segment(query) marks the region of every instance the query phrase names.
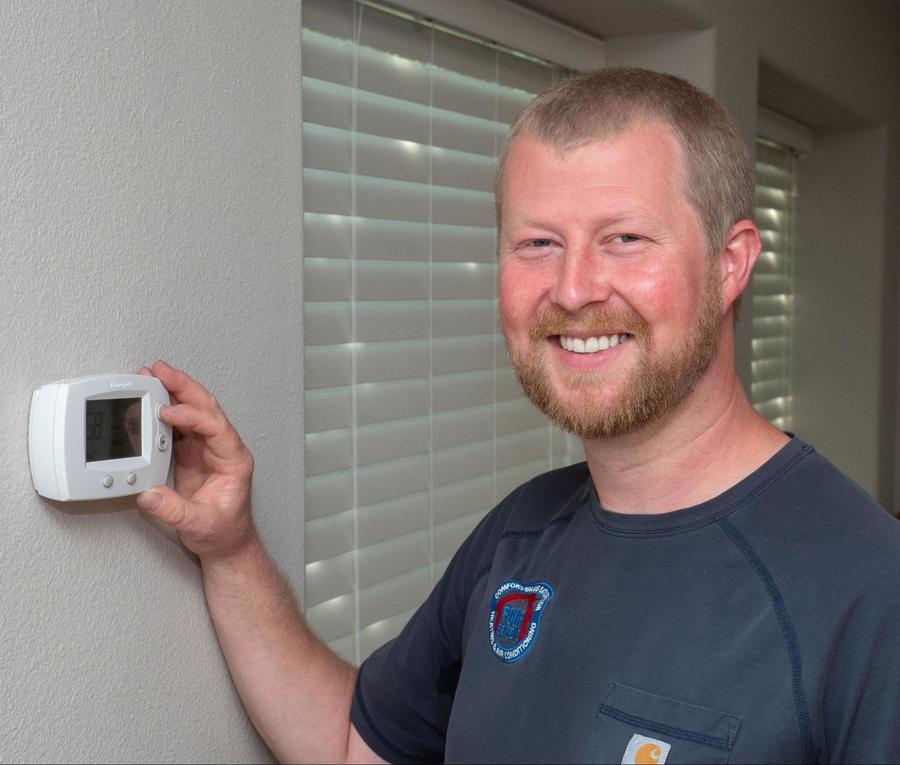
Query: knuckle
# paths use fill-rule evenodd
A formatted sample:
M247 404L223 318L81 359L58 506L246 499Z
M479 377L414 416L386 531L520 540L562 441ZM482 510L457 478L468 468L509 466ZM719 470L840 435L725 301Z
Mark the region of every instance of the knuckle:
M213 393L209 393L208 405L211 411L215 412L219 417L220 415L224 420L225 418L224 410L219 399Z
M245 446L239 463L240 467L240 472L242 476L248 479L251 478L255 467L255 461L251 452Z

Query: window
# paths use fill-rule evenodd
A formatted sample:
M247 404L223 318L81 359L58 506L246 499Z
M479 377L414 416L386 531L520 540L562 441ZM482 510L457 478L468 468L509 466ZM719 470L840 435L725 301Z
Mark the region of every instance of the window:
M756 182L757 200L756 219L762 241L762 251L752 274L752 299L753 307L751 401L758 412L778 428L789 431L792 427L791 353L792 347L793 271L796 185L795 163L796 153L790 147L761 136L756 142Z
M562 76L559 67L372 3L326 0L305 0L303 41L307 583L305 602L309 625L339 654L357 663L398 632L435 584L460 543L493 505L525 479L566 462L566 440L524 399L507 361L497 316L493 184L495 160L509 124L532 96Z

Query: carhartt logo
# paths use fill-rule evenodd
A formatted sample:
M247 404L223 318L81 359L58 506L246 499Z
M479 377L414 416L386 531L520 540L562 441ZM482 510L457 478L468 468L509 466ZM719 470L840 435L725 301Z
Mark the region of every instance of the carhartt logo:
M665 742L634 733L627 747L622 760L622 765L663 765L666 761L671 745Z

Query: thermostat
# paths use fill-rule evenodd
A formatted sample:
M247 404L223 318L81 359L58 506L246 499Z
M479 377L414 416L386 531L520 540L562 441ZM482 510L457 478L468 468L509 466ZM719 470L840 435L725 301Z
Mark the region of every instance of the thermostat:
M34 487L38 494L49 499L66 501L100 499L135 494L166 482L172 453L172 429L159 418L159 408L170 403L168 392L157 378L143 375L113 374L66 379L42 386L33 392L29 423L29 457Z

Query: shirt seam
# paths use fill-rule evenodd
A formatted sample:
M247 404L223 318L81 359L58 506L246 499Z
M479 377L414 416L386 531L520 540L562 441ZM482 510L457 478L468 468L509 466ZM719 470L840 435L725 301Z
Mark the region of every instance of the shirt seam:
M555 518L546 525L543 529L525 530L511 530L503 533L498 540L497 546L503 541L507 539L535 538L539 538L549 529L555 525L568 522L576 515L576 511L572 511L564 516ZM473 579L468 595L470 599L472 593L482 579L489 573L493 565L492 561L478 571Z
M500 544L504 540L512 538L539 538L551 527L558 524L570 522L577 513L577 508L561 516L557 513L564 511L574 503L587 499L587 493L583 486L579 491L575 492L569 499L557 512L556 516L542 528L534 529L507 530L501 533L491 554L491 561L480 569L475 575L466 593L466 603L470 600L475 589L481 580L490 572ZM513 511L527 485L527 483L515 492Z
M509 530L502 533L499 540L500 541L510 538L538 538L553 526L558 524L570 522L576 513L574 510L565 515L557 517L547 523L545 527L539 529L523 530Z
M771 488L772 484L782 478L784 474L795 467L799 461L812 454L812 448L806 447L797 454L790 458L770 475L750 490L708 518L698 520L679 527L672 527L656 531L644 529L636 530L618 528L606 525L598 519L592 507L589 507L591 520L600 531L609 535L630 538L663 538L677 536L693 532L715 524L741 509L749 502Z
M769 598L783 637L791 666L792 690L800 737L801 757L804 762L811 762L813 758L812 730L807 699L803 685L802 659L796 629L791 619L782 595L772 575L752 545L728 519L722 517L716 522L734 545L744 556L761 582Z

